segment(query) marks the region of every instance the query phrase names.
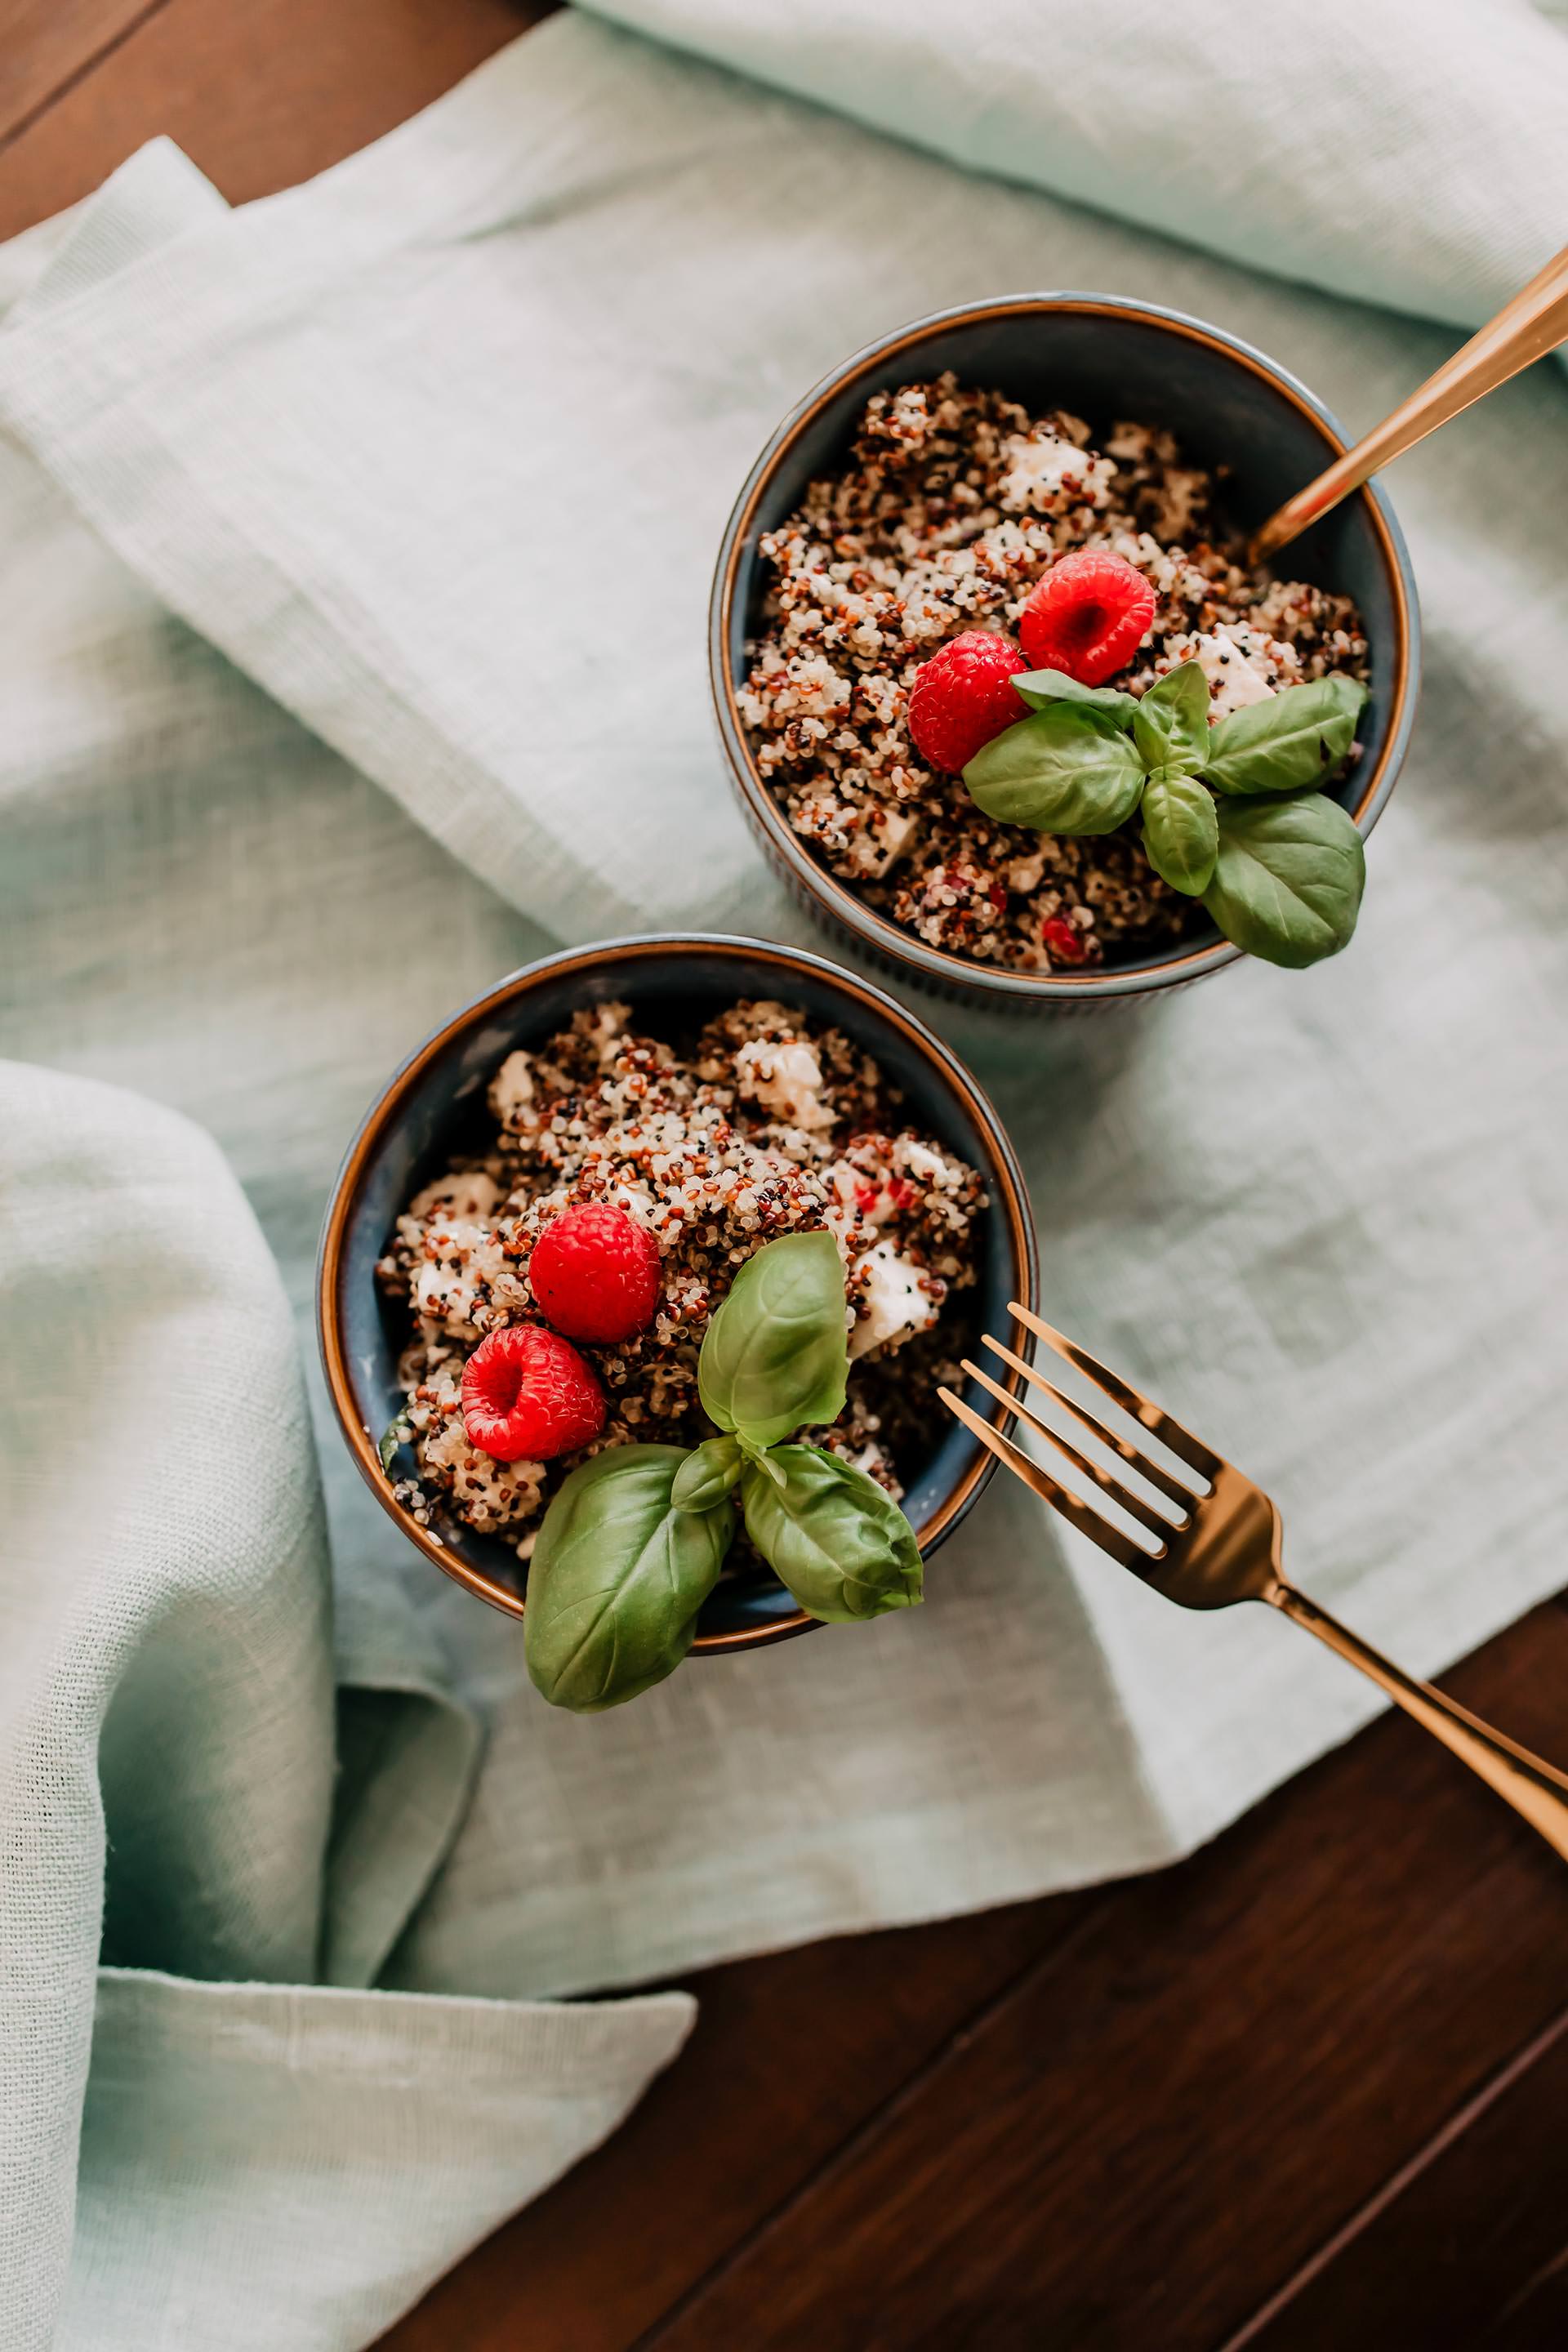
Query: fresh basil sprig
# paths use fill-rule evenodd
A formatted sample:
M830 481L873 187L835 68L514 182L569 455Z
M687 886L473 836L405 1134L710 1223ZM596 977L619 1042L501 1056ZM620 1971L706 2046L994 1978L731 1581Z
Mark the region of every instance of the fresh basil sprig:
M1357 718L1366 698L1366 688L1337 675L1289 688L1269 700L1246 705L1221 719L1213 730L1203 772L1216 792L1232 794L1291 792L1319 785L1340 765L1353 740Z
M785 1235L767 1244L744 1264L708 1326L700 1355L699 1383L702 1407L722 1433L734 1434L744 1451L763 1451L804 1426L831 1423L844 1409L848 1363L844 1265L834 1236L821 1230Z
M763 1465L748 1464L741 1483L746 1529L752 1542L802 1607L825 1622L852 1622L919 1603L922 1597L922 1559L908 1519L883 1489L857 1466L817 1446L793 1444L774 1449L767 1462L784 1472L782 1483L763 1475Z
M1216 864L1203 900L1226 935L1248 951L1287 967L1302 968L1342 950L1354 930L1364 883L1364 849L1354 824L1339 804L1315 793L1287 798L1229 799L1219 803Z
M733 1435L724 1434L709 1440L685 1454L672 1486L672 1501L678 1510L708 1510L730 1494L738 1482L745 1459L739 1442Z
M1053 667L1041 670L1016 675L1011 681L1015 689L1032 709L1043 709L1060 699L1106 711L1121 727L1131 727L1138 707L1137 698L1119 689L1089 686Z
M1142 803L1143 845L1154 870L1173 887L1188 896L1202 896L1213 877L1217 855L1218 827L1215 799L1200 779L1173 768L1159 768L1149 776Z
M524 1625L525 1661L533 1685L553 1704L582 1712L598 1712L635 1697L673 1672L690 1648L699 1611L716 1582L733 1532L734 1509L726 1494L706 1510L683 1509L673 1501L673 1483L688 1457L679 1446L640 1444L609 1449L574 1469L553 1498L543 1521L531 1563Z
M1350 753L1367 689L1355 680L1334 676L1289 687L1209 725L1209 688L1200 664L1190 659L1169 671L1139 698L1111 688L1090 688L1052 669L1022 674L1012 680L1031 714L985 744L963 772L971 797L988 816L1054 835L1082 836L1111 833L1142 808L1143 845L1152 867L1173 888L1200 898L1224 935L1257 957L1297 968L1339 951L1353 933L1365 877L1359 839L1345 812L1317 791Z
M776 1238L746 1262L707 1328L699 1359L699 1396L721 1433L689 1451L654 1444L609 1448L570 1474L548 1507L531 1558L525 1617L525 1652L532 1682L555 1705L592 1713L630 1699L672 1672L692 1643L697 1613L717 1580L734 1529L737 1486L751 1539L805 1611L827 1622L857 1622L921 1600L921 1560L912 1528L891 1497L863 1472L821 1447L783 1443L799 1428L834 1422L843 1408L848 1370L844 1265L832 1234L820 1231Z
M1147 775L1143 761L1112 714L1079 702L1055 701L995 737L963 768L963 780L973 800L991 818L1062 835L1094 836L1114 832L1137 808Z
M1208 679L1196 660L1182 663L1153 684L1136 705L1131 729L1134 743L1149 772L1163 770L1190 776L1205 769L1210 745Z

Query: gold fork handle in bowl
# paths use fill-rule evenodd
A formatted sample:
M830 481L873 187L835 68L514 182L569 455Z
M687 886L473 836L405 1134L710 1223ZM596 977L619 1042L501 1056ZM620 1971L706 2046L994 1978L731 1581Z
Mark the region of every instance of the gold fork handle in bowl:
M1413 1679L1295 1588L1279 1581L1266 1596L1276 1607L1365 1674L1521 1814L1564 1859L1568 1859L1568 1776L1482 1722L1430 1685Z
M1564 247L1485 326L1375 429L1273 514L1250 541L1249 559L1256 564L1289 543L1394 458L1568 338L1568 247Z

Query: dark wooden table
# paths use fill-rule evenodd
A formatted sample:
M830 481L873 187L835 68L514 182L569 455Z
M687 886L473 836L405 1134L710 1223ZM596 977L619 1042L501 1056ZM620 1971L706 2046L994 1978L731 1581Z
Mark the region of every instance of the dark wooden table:
M1157 1877L713 1969L690 1979L702 2009L693 2042L617 2136L468 2260L384 2341L387 2352L1564 2352L1568 2331L1568 1881L1552 1854L1413 1727L1386 1718L1293 1783L1194 1861ZM81 195L146 137L169 132L233 199L262 194L320 169L394 125L544 12L489 0L0 0L0 236ZM1546 1753L1568 1754L1568 1609L1554 1601L1495 1640L1450 1678L1459 1698Z

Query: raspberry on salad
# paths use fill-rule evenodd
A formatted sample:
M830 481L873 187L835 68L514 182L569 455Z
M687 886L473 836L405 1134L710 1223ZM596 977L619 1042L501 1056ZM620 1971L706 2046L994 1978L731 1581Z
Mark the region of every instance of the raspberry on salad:
M1135 566L1105 549L1084 549L1064 555L1041 578L1024 605L1017 626L1031 667L1061 670L1086 686L1100 686L1130 662L1154 618L1157 602L1153 587Z
M658 1307L662 1282L660 1252L653 1237L623 1209L605 1203L584 1203L565 1209L544 1228L534 1244L528 1263L528 1277L539 1307L556 1328L578 1339L603 1344L626 1339L648 1326Z
M482 1339L464 1366L460 1392L464 1425L471 1444L500 1461L548 1460L582 1447L600 1433L605 1420L605 1401L595 1373L567 1339L537 1326L512 1325L495 1330Z
M910 688L908 713L909 732L922 760L937 770L958 773L992 738L1027 716L1026 708L1012 688L1011 679L1029 667L1011 640L992 631L973 630L951 639L920 667Z
M1083 934L1070 922L1060 917L1046 919L1041 927L1042 940L1054 961L1081 964L1087 958L1088 949Z

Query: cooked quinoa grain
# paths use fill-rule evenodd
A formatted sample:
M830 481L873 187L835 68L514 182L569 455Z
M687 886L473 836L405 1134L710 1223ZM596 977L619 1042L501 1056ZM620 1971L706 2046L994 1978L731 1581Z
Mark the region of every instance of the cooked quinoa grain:
M751 1000L712 1019L682 1050L636 1027L623 1003L583 1012L537 1051L511 1053L491 1080L487 1134L408 1202L376 1272L386 1292L407 1311L412 1331L398 1367L417 1473L394 1490L426 1526L443 1511L477 1531L503 1536L526 1559L549 1496L575 1462L627 1441L693 1444L710 1433L697 1402L697 1356L708 1320L748 1256L782 1233L826 1228L844 1255L851 1371L847 1409L834 1427L809 1434L865 1469L896 1496L931 1438L935 1385L958 1377L949 1297L974 1282L974 1223L985 1199L976 1172L904 1123L877 1066L845 1035L777 1003ZM652 1325L631 1339L583 1349L605 1391L609 1418L595 1444L552 1463L498 1462L468 1443L460 1405L462 1369L482 1337L503 1325L542 1321L527 1281L532 1243L562 1209L588 1201L619 1205L654 1235L662 1255L662 1297Z
M1059 555L1082 547L1106 547L1139 568L1160 600L1150 633L1115 684L1138 695L1182 660L1197 658L1210 679L1213 718L1300 681L1335 672L1363 679L1368 647L1351 600L1247 570L1213 512L1214 477L1184 463L1172 436L1138 424L1118 424L1097 450L1083 422L1061 411L1036 418L997 393L961 387L952 374L871 398L845 469L810 484L801 510L760 543L771 578L739 705L760 771L798 835L871 906L936 949L1027 971L1089 964L1159 950L1207 922L1202 908L1167 887L1147 864L1134 823L1108 837L1053 837L983 817L958 780L921 766L904 722L916 670L947 638L980 626L1011 633L1031 588Z

